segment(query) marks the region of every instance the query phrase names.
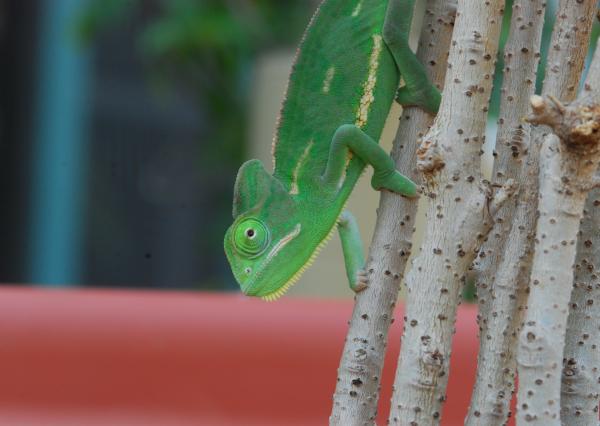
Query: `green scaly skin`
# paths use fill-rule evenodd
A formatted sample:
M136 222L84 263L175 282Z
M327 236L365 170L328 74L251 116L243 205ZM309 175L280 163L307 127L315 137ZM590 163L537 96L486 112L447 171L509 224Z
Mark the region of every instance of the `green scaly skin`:
M234 222L225 235L224 247L234 275L245 294L272 300L282 295L299 277L338 225L351 289L358 291L365 288L364 257L358 229L351 215L343 210L349 196L366 165L373 165L374 173L371 183L376 190L384 189L414 198L417 192L415 184L395 170L394 162L377 143L395 96L404 104L418 105L431 112L436 112L440 101L440 94L426 79L423 68L408 46L408 36L415 0L325 0L313 18L306 32L293 67L274 144L274 172L271 176L258 160L250 160L241 166L235 183L233 211ZM406 85L397 91L401 71Z

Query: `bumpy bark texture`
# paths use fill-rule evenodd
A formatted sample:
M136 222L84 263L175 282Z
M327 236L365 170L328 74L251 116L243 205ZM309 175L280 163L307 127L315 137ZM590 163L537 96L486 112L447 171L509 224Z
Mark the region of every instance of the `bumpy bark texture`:
M563 425L576 426L598 425L598 411L600 387L600 276L600 206L600 189L594 189L589 193L584 210L584 215L578 238L574 280L567 326L563 365L561 396L561 420Z
M502 425L507 422L516 373L516 353L514 346L526 296L525 290L529 275L533 236L536 216L539 148L531 145L531 126L521 121L529 109L529 97L534 93L545 7L545 0L521 0L513 3L510 33L504 51L505 63L492 182L497 185L504 185L509 178L519 183L520 193L500 210L494 218L495 224L480 252L475 268L479 306L480 344L476 382L465 424L487 426Z
M433 126L424 138L418 153L418 166L426 177L427 219L423 245L406 280L408 289L404 332L399 362L397 367L389 422L393 425L439 425L448 378L451 344L457 307L465 275L492 224L491 216L514 190L512 182L495 194L489 183L481 181L480 152L484 136L497 47L505 2L498 0L484 1L459 0L442 104Z
M560 425L560 406L561 370L576 248L576 242L585 201L588 193L594 184L594 175L600 162L600 55L597 51L582 92L576 101L569 105L564 105L555 98L534 96L531 101L533 114L528 118L530 122L549 126L553 133L547 136L541 150L540 163L540 183L539 216L536 233L536 244L530 282L530 293L524 326L519 338L519 348L518 361L520 382L518 396L517 425L535 424ZM579 6L585 5L582 0L577 0ZM586 17L580 16L579 23ZM573 8L570 13L580 10ZM593 13L589 10L588 18Z
M369 275L369 287L357 295L355 304L338 371L338 376L330 425L358 425L373 424L376 417L381 373L390 325L401 281L411 250L411 242L417 206L416 201L383 192L381 196L375 233L371 245L366 268ZM446 63L455 14L455 2L446 0L429 0L426 6L426 12L417 55L420 61L425 64L430 80L441 88L446 70ZM415 168L417 142L432 123L434 117L418 108L409 107L404 110L398 128L392 153L398 169L418 183L419 176Z

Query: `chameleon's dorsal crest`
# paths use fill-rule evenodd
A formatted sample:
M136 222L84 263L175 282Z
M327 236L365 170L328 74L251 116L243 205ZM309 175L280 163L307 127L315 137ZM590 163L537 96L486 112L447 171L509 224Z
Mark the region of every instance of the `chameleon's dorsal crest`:
M270 204L273 209L283 208L288 210L293 208L293 201L280 182L266 171L263 165L259 160L254 159L246 162L241 166L238 172L234 188L233 215L234 219L240 215L260 207L265 207L265 204Z

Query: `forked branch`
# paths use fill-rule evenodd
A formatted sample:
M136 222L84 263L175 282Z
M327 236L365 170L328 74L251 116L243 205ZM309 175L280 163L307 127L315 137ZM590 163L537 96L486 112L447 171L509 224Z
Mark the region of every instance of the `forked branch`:
M597 126L600 120L600 50L596 50L582 93L572 104L563 104L550 97L532 99L533 114L528 120L549 124L557 134L549 134L543 144L541 158L539 218L537 225L537 242L533 260L528 308L523 329L520 335L518 361L520 382L518 398L519 409L517 419L519 425L561 425L560 408L561 371L570 296L572 287L577 238L585 201L600 161L600 133Z

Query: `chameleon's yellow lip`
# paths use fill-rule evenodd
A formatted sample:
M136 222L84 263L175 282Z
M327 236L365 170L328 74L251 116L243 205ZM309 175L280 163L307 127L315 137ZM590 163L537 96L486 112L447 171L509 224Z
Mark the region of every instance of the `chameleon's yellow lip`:
M236 276L242 292L247 296L259 297L266 301L273 301L279 298L294 284L305 269L304 265L300 270L295 273L294 276L274 291L266 294L261 294L262 286L257 289L257 285L260 280L261 272L266 266L266 265L252 277L244 282L243 282Z

